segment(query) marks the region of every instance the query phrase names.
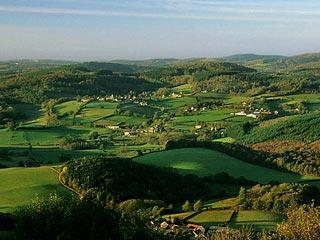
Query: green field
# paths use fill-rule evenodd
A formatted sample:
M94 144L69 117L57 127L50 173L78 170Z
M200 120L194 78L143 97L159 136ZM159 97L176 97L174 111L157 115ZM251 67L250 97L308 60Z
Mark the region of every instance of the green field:
M271 181L288 182L297 182L307 178L296 174L286 173L272 169L250 164L227 155L223 153L207 149L197 148L186 148L182 149L179 149L157 152L141 156L135 159L137 162L163 167L173 167L183 174L195 174L199 176L204 176L213 175L218 173L225 172L232 176L237 177L243 176L247 179L256 181L262 183L267 183Z
M121 109L125 112L127 111L131 111L134 115L142 116L153 117L154 114L160 112L158 108L150 106L141 106L137 104L133 103L126 103L121 105Z
M28 143L39 146L42 145L56 145L63 136L70 135L80 135L87 134L91 131L87 129L76 128L56 127L58 128L38 129L29 128L14 130L14 131L6 129L0 129L0 134L1 136L0 141L0 145L28 145Z
M72 159L78 158L89 154L92 155L100 154L104 153L100 150L95 149L89 150L65 150L53 147L33 147L31 152L26 146L21 146L17 147L0 147L0 151L7 151L10 155L7 157L0 157L0 164L4 164L8 167L15 167L19 166L19 162L22 161L24 162L30 159L31 157L41 164L46 164L50 165L58 163L61 163L61 155L68 156Z
M205 203L204 207L211 209L231 208L238 204L238 197L234 197L236 198L221 199L209 201Z
M192 85L190 84L184 84L173 88L172 89L173 92L176 92L184 94L191 94L192 92Z
M209 227L213 225L226 225L226 223L230 221L233 213L233 210L215 210L211 211L204 211L189 219L189 222L191 222L199 224L205 227Z
M65 188L60 184L58 180L57 173L49 167L41 167L37 168L16 168L0 169L0 211L5 212L9 212L14 210L14 208L22 206L31 203L32 199L39 197L46 197L52 193L56 193L62 196L67 197L71 196L70 191Z
M115 116L108 117L98 122L101 122L110 123L110 125L120 125L122 124L127 126L129 125L134 126L141 125L145 120L146 122L147 118L145 118L137 116L131 116L117 115L113 115Z
M236 216L232 219L231 226L235 228L240 228L244 226L252 226L254 229L259 230L275 230L277 224L283 221L283 216L277 215L275 215L269 212L261 211L257 211L251 210L249 211L239 211Z
M213 142L217 142L228 143L234 143L236 140L234 138L230 137L226 137L222 138L214 139Z
M81 105L81 103L75 100L71 100L73 101L69 101L58 104L54 106L54 110L57 111L58 115L62 116L63 115L71 112L76 113L79 109Z
M162 216L163 219L167 220L174 219L178 219L183 220L189 217L195 213L196 212L191 211L191 212L178 213L174 214L170 214Z
M105 102L91 102L82 107L81 110L77 116L76 114L76 123L79 124L89 124L98 120L101 119L105 118L112 115L114 112L117 105L117 103Z
M159 101L159 104L163 107L164 107L170 112L175 112L179 111L180 108L187 106L192 105L197 103L196 99L193 97L186 96L188 97L174 98L170 98Z
M225 120L229 118L233 118L235 117L231 117L230 113L234 111L227 109L222 109L220 110L208 110L195 115L192 115L178 116L173 119L173 125L175 128L182 129L194 129L195 125L199 122L212 123L212 122L221 121Z

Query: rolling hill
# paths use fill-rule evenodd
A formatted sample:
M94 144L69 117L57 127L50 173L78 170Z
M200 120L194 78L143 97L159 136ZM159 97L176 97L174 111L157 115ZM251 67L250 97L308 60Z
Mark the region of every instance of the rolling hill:
M290 182L302 181L303 177L295 174L287 173L272 169L250 164L217 151L200 148L184 148L182 149L168 150L149 154L135 158L135 161L139 163L160 167L170 167L175 169L182 174L194 174L200 176L204 176L213 175L218 173L225 172L234 177L244 177L247 179L263 183L267 183L271 181Z

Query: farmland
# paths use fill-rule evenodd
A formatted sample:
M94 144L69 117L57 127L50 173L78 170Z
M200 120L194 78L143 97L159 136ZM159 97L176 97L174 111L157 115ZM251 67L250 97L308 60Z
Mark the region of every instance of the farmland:
M184 149L180 149L158 152L136 158L136 161L142 163L162 167L171 167L176 169L183 174L195 174L201 176L213 175L218 173L225 172L235 177L242 177L262 183L267 183L271 181L288 182L294 182L303 180L305 177L289 173L286 173L271 169L261 167L243 162L243 161L233 158L223 153L211 150L198 148L188 148Z
M35 199L36 197L43 198L55 193L67 197L71 196L70 191L65 188L59 183L57 173L49 167L42 167L38 168L16 168L0 169L0 207L1 211L7 212L11 212L16 208L31 203L32 199Z
M282 222L284 218L284 217L280 215L276 215L269 212L259 211L239 211L233 219L231 223L231 226L236 228L240 228L244 226L248 226L252 227L257 230L275 230L278 223Z
M59 183L57 173L51 169L63 165L60 175L66 185L100 203L114 206L124 204L124 209L131 211L143 208L157 224L159 217L168 222L178 221L172 224L198 224L205 227L222 226L239 229L243 226L251 226L256 230L275 230L276 224L282 221L288 205L307 203L320 188L319 181L319 113L320 99L316 90L310 91L310 78L293 90L287 91L292 86L279 75L257 72L244 66L207 60L193 60L178 66L170 66L157 69L126 66L130 73L112 71L103 68L114 66L101 63L86 63L87 70L80 65L25 75L2 85L12 95L0 98L0 212L13 212L18 207L28 205L35 197L44 198L53 193L66 197L72 194ZM9 90L22 80L25 87L33 82L41 89L34 94L24 89ZM202 208L194 208L196 201L204 202ZM187 211L182 208L183 203L191 201ZM290 194L293 190L302 195ZM310 190L309 185L317 187Z
M201 226L209 227L213 225L217 226L226 225L231 219L234 213L232 210L216 210L212 211L204 211L198 214L190 219L188 220L191 222L197 223L203 225Z

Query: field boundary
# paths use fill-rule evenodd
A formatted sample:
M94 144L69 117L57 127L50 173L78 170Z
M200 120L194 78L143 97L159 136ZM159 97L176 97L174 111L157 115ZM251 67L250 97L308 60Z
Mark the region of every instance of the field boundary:
M58 174L58 180L61 185L70 191L81 197L81 194L75 190L63 183L60 177L60 174L58 170L57 170L53 167L51 167L52 170Z

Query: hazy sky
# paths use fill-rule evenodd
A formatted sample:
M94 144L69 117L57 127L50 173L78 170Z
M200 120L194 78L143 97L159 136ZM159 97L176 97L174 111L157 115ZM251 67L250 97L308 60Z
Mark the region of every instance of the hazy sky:
M304 52L311 52L320 51L320 0L315 0L0 0L0 59L43 58L83 60L104 60L124 58L135 59L175 57L181 58L192 57L214 57L240 53L277 54L292 55Z

